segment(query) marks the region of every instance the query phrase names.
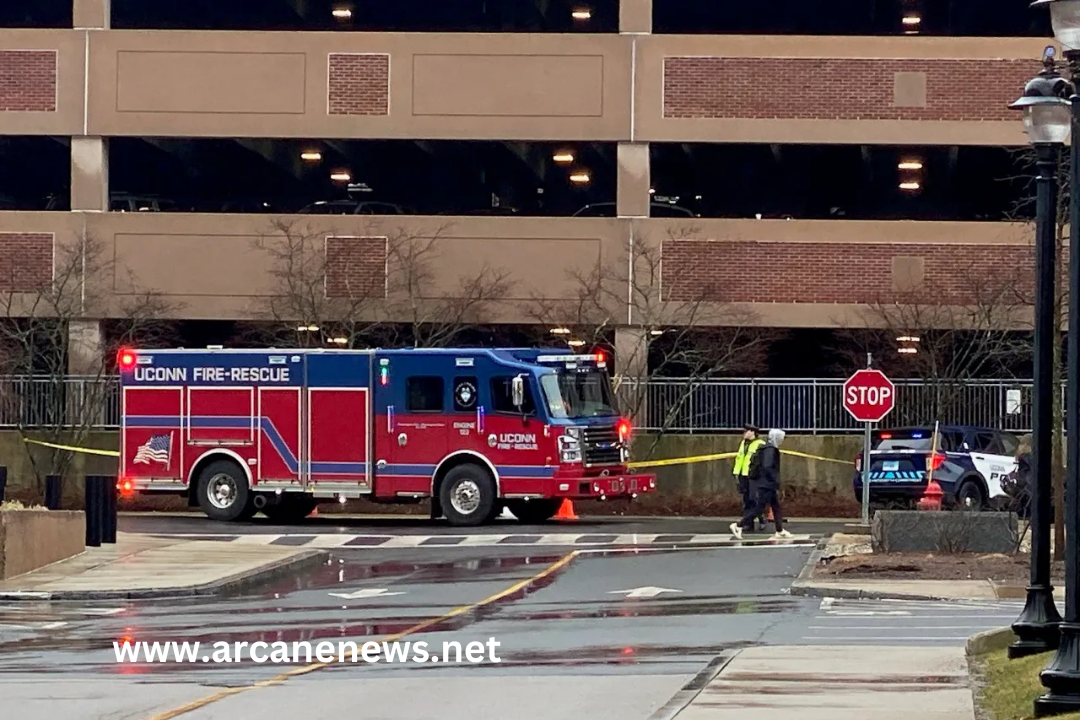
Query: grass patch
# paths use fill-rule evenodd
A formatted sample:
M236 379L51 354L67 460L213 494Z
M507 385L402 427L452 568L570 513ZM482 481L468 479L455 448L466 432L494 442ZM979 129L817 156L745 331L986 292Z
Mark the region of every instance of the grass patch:
M36 505L27 505L17 500L11 500L0 503L0 511L8 511L29 510L46 509L42 506Z
M1036 698L1044 694L1046 690L1039 680L1039 674L1053 658L1052 652L1009 661L1005 649L981 656L978 664L984 676L980 704L992 720L1027 720L1034 717L1033 704ZM1070 713L1064 715L1054 716L1060 720L1080 720L1080 713Z

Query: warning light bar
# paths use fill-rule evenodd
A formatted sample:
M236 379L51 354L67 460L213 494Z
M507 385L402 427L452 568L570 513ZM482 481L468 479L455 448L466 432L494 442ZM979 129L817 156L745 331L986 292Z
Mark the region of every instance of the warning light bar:
M556 355L541 355L537 357L537 363L573 363L585 361L592 361L602 364L606 361L603 353L597 353L595 354L578 354Z

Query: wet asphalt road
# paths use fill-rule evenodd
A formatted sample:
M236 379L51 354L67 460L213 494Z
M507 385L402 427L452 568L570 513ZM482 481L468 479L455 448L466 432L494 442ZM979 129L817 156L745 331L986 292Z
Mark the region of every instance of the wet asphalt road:
M498 641L498 663L339 664L271 684L263 682L291 668L251 662L220 663L117 664L111 644L116 640L200 642L356 640L400 633L506 590L556 562L567 549L536 547L429 547L392 550L340 549L319 569L231 597L121 603L65 603L0 605L0 697L23 718L115 719L145 720L231 687L245 689L179 716L186 720L360 717L373 720L538 718L647 719L712 659L749 645L832 644L960 644L969 634L1011 622L1020 605L825 601L791 597L787 591L812 548L776 546L583 552L530 590L432 624L401 639L441 648L443 641ZM188 521L157 520L156 533L166 526L190 532ZM652 587L663 591L637 591L643 597L627 597L627 591ZM644 520L645 530L657 532L657 525ZM131 531L131 518L123 518L123 529Z

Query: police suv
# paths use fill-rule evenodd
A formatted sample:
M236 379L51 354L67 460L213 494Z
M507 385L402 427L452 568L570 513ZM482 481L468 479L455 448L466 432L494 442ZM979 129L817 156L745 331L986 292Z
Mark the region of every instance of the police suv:
M1003 483L1016 470L1019 439L1013 434L990 428L962 425L940 425L936 453L933 446L934 426L878 430L872 434L869 471L871 503L918 499L926 489L928 470L943 490L946 502L978 510L1010 501ZM864 457L860 452L855 461L854 491L856 499L861 501Z

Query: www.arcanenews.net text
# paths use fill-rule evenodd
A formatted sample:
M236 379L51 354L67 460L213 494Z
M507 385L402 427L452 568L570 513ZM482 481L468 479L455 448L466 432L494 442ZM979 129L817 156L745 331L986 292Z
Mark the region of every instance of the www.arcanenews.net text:
M427 642L385 642L368 641L360 644L350 641L292 642L231 642L221 641L205 644L198 642L113 642L116 663L223 663L246 662L280 664L345 662L426 664L431 663L498 663L502 660L495 654L500 642L490 637L486 642L473 641L465 644L455 641L442 642L441 652L433 652Z

